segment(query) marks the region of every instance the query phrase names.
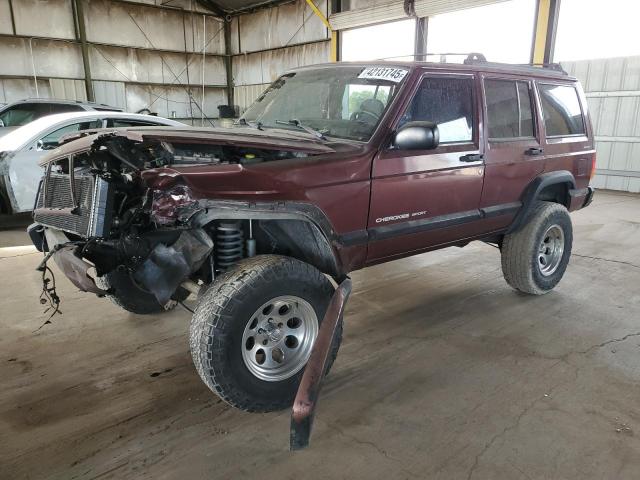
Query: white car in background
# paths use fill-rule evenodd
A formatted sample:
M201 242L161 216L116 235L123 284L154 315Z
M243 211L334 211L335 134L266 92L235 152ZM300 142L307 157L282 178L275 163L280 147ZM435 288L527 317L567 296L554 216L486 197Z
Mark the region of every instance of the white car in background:
M5 213L17 213L31 211L34 205L38 187L42 174L42 168L37 164L48 151L56 148L61 137L76 132L106 128L153 126L185 127L185 124L165 118L147 115L113 112L86 111L51 115L43 117L16 129L0 138L0 212Z

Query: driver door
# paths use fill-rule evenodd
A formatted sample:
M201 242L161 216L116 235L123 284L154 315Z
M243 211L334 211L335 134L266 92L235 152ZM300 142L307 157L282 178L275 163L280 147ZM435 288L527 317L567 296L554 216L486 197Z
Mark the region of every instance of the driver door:
M401 116L393 127L394 131L411 121L430 121L437 124L440 138L438 146L432 150L400 150L391 145L380 151L373 163L370 214L368 219L369 243L367 262L372 263L387 259L409 255L468 237L477 229L480 218L479 206L483 185L484 165L478 125L478 114L480 107L477 83L474 74L448 74L426 73L417 83L411 98Z

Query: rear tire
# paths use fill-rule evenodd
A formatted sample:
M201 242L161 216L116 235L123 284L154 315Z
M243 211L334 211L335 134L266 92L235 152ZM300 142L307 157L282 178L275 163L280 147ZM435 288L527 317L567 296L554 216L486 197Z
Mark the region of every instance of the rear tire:
M313 266L292 258L272 255L261 255L238 262L234 269L219 277L201 298L195 310L190 329L190 346L195 366L204 383L223 400L234 407L251 412L267 412L289 408L292 404L319 327L334 291L332 283ZM336 339L331 350L327 372L337 355L342 335L342 319L340 319Z
M509 285L515 289L528 294L539 295L547 293L557 285L564 275L571 255L572 245L572 224L568 211L563 205L549 202L538 202L534 207L528 218L527 224L517 232L505 235L502 244L502 268L505 279Z
M182 301L188 297L189 293L181 288L176 294L176 300L171 300L164 306L160 305L158 301L154 295L138 286L131 278L130 274L125 271L115 270L95 279L97 286L102 289L108 292L107 296L112 302L121 308L132 313L142 315L156 314L173 309L177 305L177 301Z

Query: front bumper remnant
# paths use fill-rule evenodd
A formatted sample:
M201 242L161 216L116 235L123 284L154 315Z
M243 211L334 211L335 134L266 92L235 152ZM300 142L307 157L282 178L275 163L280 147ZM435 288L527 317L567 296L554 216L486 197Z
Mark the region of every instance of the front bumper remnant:
M326 371L330 351L336 336L338 323L343 316L346 304L352 289L352 282L348 277L336 289L326 312L295 398L291 416L290 439L290 451L305 449L309 444L313 420L323 378Z

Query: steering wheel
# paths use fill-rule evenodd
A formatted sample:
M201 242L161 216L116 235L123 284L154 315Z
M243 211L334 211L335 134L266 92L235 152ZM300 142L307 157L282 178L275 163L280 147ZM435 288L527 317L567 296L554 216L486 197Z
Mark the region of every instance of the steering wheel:
M375 114L375 113L364 110L359 110L361 111L355 112L351 115L350 120L355 121L359 121L365 123L370 123L374 124L378 122L381 116Z

